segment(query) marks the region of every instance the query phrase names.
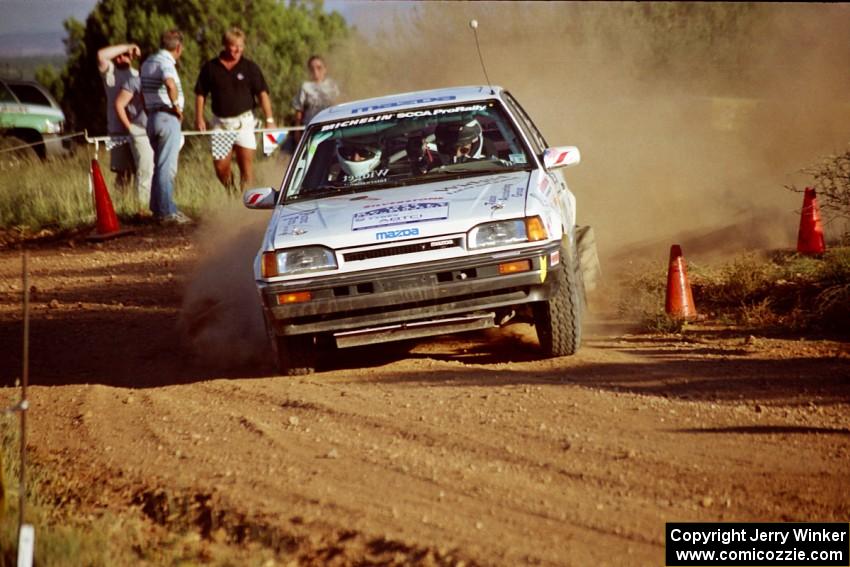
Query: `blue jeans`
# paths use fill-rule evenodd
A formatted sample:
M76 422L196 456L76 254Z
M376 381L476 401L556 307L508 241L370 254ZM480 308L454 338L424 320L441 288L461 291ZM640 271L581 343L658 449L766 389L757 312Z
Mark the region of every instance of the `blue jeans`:
M149 115L147 125L147 132L154 154L154 173L152 181L150 201L150 208L154 215L161 218L177 213L177 208L173 200L174 182L177 172L181 138L181 127L180 122L176 116L168 112L158 111Z

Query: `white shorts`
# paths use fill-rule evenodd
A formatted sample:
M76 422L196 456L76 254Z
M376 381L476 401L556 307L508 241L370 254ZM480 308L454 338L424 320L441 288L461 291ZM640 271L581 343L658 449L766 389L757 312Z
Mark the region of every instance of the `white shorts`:
M256 137L254 130L254 117L252 112L248 111L238 116L225 118L213 116L211 127L214 132L211 136L211 150L214 161L226 158L230 153L234 145L249 149L255 150L257 146Z

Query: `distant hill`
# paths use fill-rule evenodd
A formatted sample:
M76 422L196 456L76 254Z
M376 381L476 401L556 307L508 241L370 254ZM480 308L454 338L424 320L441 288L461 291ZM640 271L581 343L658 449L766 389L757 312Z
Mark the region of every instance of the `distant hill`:
M38 55L23 57L8 57L0 55L0 76L10 78L33 79L36 69L40 66L47 65L51 65L59 69L63 67L65 59L65 55Z

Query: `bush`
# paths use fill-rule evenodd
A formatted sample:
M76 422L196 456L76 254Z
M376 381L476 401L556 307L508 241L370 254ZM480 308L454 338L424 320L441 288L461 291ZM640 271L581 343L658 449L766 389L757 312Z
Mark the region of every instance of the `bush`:
M740 325L744 328L774 332L791 331L846 331L846 321L850 319L850 248L832 248L819 259L790 253L780 253L767 258L754 254L744 255L724 264L713 266L690 265L689 271L695 302L700 315L719 323ZM681 328L681 323L671 319L664 312L666 277L661 265L645 265L636 267L622 278L617 306L619 315L637 322L641 328L651 332L675 332Z
M814 180L811 186L815 189L819 197L818 202L820 207L826 216L850 219L850 149L841 154L825 156L820 159L817 163L802 170L802 172L812 176ZM788 186L789 189L798 192L803 191L795 186Z

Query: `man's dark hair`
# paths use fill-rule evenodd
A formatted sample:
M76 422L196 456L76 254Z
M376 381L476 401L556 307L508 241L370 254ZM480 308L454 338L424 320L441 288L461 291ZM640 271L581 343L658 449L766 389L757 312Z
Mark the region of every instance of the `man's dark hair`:
M172 51L176 50L182 43L183 37L182 33L177 29L171 29L163 32L161 36L160 47L165 50Z

